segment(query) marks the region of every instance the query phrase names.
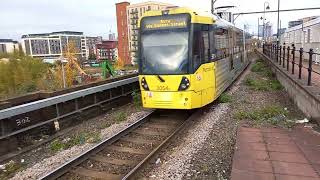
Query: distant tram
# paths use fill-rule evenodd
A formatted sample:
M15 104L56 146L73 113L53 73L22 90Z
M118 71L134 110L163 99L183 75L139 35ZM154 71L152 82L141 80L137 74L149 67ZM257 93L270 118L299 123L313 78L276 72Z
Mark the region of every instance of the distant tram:
M139 40L139 79L141 91L143 107L147 108L164 109L191 109L203 107L217 99L241 73L249 63L246 57L246 53L250 47L250 36L230 23L215 16L207 13L202 14L186 8L175 8L170 10L158 11L152 11L146 12L139 22L139 29L140 33Z

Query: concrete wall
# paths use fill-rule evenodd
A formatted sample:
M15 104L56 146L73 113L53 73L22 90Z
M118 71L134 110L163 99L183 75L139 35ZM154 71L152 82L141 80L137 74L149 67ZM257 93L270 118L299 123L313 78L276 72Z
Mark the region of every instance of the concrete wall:
M275 63L270 59L262 54L262 53L257 51L258 55L263 59L268 62L272 70L276 75L277 78L284 87L294 102L298 107L307 117L317 121L319 125L320 123L320 98L319 87L310 86L306 86L304 81L299 80L295 75L295 77L291 76L291 74L285 71L284 72L282 68L279 68L279 65Z

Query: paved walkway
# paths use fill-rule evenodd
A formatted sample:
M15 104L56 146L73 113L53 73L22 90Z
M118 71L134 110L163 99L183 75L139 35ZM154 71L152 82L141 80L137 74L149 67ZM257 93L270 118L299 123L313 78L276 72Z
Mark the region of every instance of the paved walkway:
M291 131L275 128L265 128L261 129L240 127L238 131L235 154L234 153L233 162L231 180L320 180L320 134L315 133L310 128L305 128L301 125Z

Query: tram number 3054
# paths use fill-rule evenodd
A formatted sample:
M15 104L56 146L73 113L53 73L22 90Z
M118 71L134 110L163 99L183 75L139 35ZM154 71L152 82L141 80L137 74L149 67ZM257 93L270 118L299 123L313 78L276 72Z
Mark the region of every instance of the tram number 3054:
M157 90L160 91L168 91L169 89L169 87L167 86L157 86Z

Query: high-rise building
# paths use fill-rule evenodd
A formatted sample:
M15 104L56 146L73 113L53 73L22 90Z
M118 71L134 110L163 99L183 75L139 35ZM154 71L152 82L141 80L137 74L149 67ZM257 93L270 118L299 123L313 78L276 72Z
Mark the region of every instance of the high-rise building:
M94 56L96 56L96 50L95 52L96 44L101 44L102 42L102 36L98 36L96 37L86 37L86 43L88 52L87 52L89 56L89 59Z
M266 22L268 23L265 23L265 25L259 25L259 37L262 37L265 36L263 37L268 38L272 37L273 34L272 25L270 22Z
M38 34L28 34L22 36L22 46L25 53L30 56L35 57L42 58L50 62L59 59L59 57L63 55L63 53L66 49L67 45L72 42L75 47L78 60L83 60L88 59L89 56L86 43L86 38L83 34L83 32L65 31L61 31L57 32Z
M16 50L19 50L19 46L18 42L11 39L0 39L0 54L5 53L12 53Z
M131 59L131 63L136 65L137 61L138 49L138 35L139 37L138 30L138 21L141 16L147 11L156 10L162 10L167 9L173 7L177 7L170 4L158 2L149 1L147 2L146 2L134 4L127 6L128 22L128 34L129 48Z
M117 40L116 39L116 37L115 33L110 32L109 35L109 36L108 40L113 41Z
M120 60L124 62L124 64L131 64L131 60L129 55L129 51L128 32L128 23L127 7L131 4L128 2L122 2L116 4L116 11L117 21L118 41L118 55L119 59L117 60Z

